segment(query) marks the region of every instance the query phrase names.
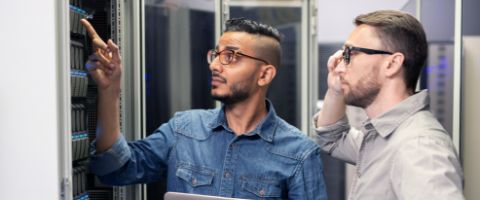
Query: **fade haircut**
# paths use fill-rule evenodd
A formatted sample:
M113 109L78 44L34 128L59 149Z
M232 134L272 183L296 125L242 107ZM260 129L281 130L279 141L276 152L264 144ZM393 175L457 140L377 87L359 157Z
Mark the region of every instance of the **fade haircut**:
M391 10L380 10L377 11L357 16L353 22L358 26L364 24L374 27L382 43L387 50L393 52L399 52L403 54L405 58L403 63L404 71L404 79L407 89L414 93L416 85L421 72L424 66L428 52L428 47L424 30L420 22L415 18L409 14L403 12Z
M280 43L282 38L278 30L274 27L251 20L243 18L232 18L225 22L226 27L223 33L230 32L244 32L255 35L268 37L273 39L277 42L269 44L266 44L262 46L260 45L256 46L259 48L257 53L262 54L270 62L277 67L280 65L281 55L281 50Z

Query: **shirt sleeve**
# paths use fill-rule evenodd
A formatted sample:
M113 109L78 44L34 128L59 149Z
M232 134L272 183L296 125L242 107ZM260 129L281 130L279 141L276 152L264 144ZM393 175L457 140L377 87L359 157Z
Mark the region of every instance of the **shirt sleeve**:
M95 150L95 143L92 143L92 148L90 160L90 168L92 172L98 176L102 183L110 185L123 185L141 183L146 183L158 180L165 175L167 168L167 164L171 150L176 140L170 122L163 125L147 138L140 140L127 143L122 135L120 136L111 148L101 154L96 154Z
M340 159L351 164L355 164L358 157L358 153L363 139L364 134L360 131L351 127L346 116L341 119L337 122L333 124L326 126L320 127L316 127L316 123L318 115L318 112L313 118L313 124L316 133L311 137L316 143L320 145L321 149L335 158Z
M451 141L445 133L444 136L423 136L406 141L404 145L399 149L394 161L392 169L390 173L396 195L401 199L417 200L424 199L453 200L464 199L462 186L463 176L462 170Z
M93 141L90 146L90 167L93 173L97 175L104 175L112 172L119 169L121 167L128 161L131 155L131 152L124 137L120 134L119 138L117 138L116 142L106 151L97 155L96 148L96 140Z
M288 199L309 200L326 200L327 198L326 186L324 181L323 166L321 160L320 154L320 150L317 146L310 154L302 163L299 167L289 186Z

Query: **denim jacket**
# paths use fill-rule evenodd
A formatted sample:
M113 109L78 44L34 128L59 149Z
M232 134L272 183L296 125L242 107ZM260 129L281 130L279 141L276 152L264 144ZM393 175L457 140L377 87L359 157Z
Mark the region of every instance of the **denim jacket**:
M268 114L254 130L246 134L236 136L228 126L224 112L224 108L208 110L194 110L176 113L170 121L160 126L155 132L145 139L127 143L121 135L109 150L97 155L94 149L91 153L91 169L100 179L104 183L112 185L122 185L138 183L146 183L159 180L163 177L167 177L167 190L172 191L229 197L253 199L327 199L319 147L296 128L288 124L277 116L271 103L267 99Z

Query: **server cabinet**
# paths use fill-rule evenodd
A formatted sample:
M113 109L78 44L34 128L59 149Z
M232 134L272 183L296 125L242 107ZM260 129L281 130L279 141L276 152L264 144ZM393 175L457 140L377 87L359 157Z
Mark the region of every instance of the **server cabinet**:
M463 63L464 61L463 68L464 71L462 79L462 104L463 108L461 116L462 118L462 147L461 149L463 161L465 182L464 183L464 192L466 199L474 199L480 197L480 192L477 187L480 182L480 174L478 170L480 166L480 160L478 156L480 149L478 143L480 140L480 135L477 134L480 127L478 120L480 116L478 105L480 98L480 93L478 89L480 82L478 75L480 72L480 51L477 46L480 45L480 36L463 36Z
M116 28L113 23L115 18L111 16L116 14L112 8L114 2L108 1L88 1L70 0L68 5L69 13L70 53L70 63L71 129L71 178L66 180L71 182L71 187L66 189L65 199L113 199L113 188L100 183L93 174L89 173L88 167L89 163L89 145L95 138L97 118L97 106L96 102L97 90L96 83L92 80L84 66L88 55L92 54L92 49L89 38L84 27L80 24L80 19L85 18L89 20L94 26L99 34L103 38L112 38ZM114 38L117 42L119 38Z
M60 164L59 160L60 128L59 120L61 116L57 102L59 102L58 93L59 52L65 50L57 45L57 22L60 21L56 12L57 2L50 0L38 1L30 0L22 1L0 1L0 23L2 27L0 34L0 59L2 63L0 67L0 153L0 199L59 199L61 176L59 172Z
M451 138L454 131L452 127L453 119L453 99L454 61L454 46L453 42L429 42L429 53L427 61L428 63L422 74L421 81L421 88L425 88L429 90L430 100L430 109L439 122L440 122L450 136Z
M66 153L62 158L65 163L61 193L62 199L101 200L141 199L135 195L137 188L133 186L125 187L113 187L102 184L89 170L89 151L90 143L96 138L97 108L97 88L96 84L89 74L84 65L88 56L92 54L92 48L90 40L85 29L80 23L80 19L84 18L88 19L103 40L111 39L120 46L122 57L125 53L123 49L125 43L123 39L124 21L124 12L123 1L111 0L71 0L67 3L63 2L61 10L67 10L67 20L60 29L67 29L67 37L63 40L65 49L68 54L66 61L68 67L64 70L64 76L68 76L70 86L65 93L70 97L64 103L71 110L65 114L70 120L70 126L65 128L66 134L63 141L69 145L63 145ZM123 80L122 87L120 110L120 123L122 134L126 128L132 126L131 121L127 122L125 118L125 110L132 107L125 102L132 102L125 99L125 92L131 92L133 88L127 88ZM125 137L129 139L135 139L131 136ZM124 63L125 69L130 66ZM128 73L128 68L124 71Z
M210 85L211 73L208 68L206 57L208 50L215 47L215 13L213 1L204 0L192 1L176 1L168 0L164 1L146 0L144 5L145 41L145 65L144 72L140 77L145 77L145 115L146 133L150 134L162 124L168 121L175 112L191 109L206 109L215 107L215 103L210 94ZM147 200L161 200L166 190L166 179L146 184Z

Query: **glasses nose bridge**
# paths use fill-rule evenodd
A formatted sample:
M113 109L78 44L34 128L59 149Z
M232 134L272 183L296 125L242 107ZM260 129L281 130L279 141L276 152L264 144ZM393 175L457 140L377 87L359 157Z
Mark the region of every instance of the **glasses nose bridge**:
M343 50L342 55L342 61L343 61L345 65L348 65L350 61L351 57L351 49L348 47L347 47Z
M220 60L219 55L219 53L214 50L211 50L210 54L209 52L209 67L211 71L222 71L223 69L222 67L223 65Z
M215 50L211 49L213 50L209 50L207 53L207 60L208 64L212 64L218 56L218 54Z

